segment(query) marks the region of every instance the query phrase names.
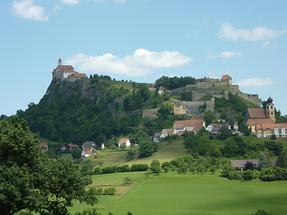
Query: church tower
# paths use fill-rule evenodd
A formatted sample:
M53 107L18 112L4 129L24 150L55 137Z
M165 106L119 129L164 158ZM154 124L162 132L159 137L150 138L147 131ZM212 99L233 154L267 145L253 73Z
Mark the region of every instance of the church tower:
M62 61L61 58L59 58L58 63L58 65L62 65Z
M269 118L273 120L275 123L276 118L275 117L275 107L273 103L273 100L270 96L267 101L266 108L266 114L267 118Z

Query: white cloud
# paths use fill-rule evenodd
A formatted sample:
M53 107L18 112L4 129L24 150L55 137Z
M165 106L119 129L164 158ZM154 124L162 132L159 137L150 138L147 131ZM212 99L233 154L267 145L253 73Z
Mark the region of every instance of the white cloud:
M248 78L243 80L238 83L239 86L242 87L248 88L255 87L262 87L272 85L273 82L271 78L268 77L264 78L252 77L254 78Z
M239 52L228 51L224 51L218 54L210 54L206 57L210 59L218 58L227 59L236 57L241 56L241 53Z
M250 41L254 42L259 41L267 41L277 37L281 36L287 32L285 31L280 31L267 28L268 27L260 26L256 27L252 29L238 29L234 27L229 23L225 23L221 25L219 33L218 32L219 37L233 41Z
M130 76L143 76L149 74L154 70L160 69L164 69L183 66L192 61L192 59L183 55L178 52L170 51L155 52L142 49L138 49L131 55L125 56L121 58L110 53L105 54L100 56L88 56L84 54L78 54L66 60L65 59L65 63L73 65L77 67L81 71L92 73L96 73L105 72L113 74L123 75Z
M33 0L16 0L12 2L12 7L11 9L13 14L22 18L27 19L38 21L46 21L48 20L48 16L45 12L43 7L34 3Z
M64 4L71 5L76 5L80 3L80 0L62 0L63 5Z

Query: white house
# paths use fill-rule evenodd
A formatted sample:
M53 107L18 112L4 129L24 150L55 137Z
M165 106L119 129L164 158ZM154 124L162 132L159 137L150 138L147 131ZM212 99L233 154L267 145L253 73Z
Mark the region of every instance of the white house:
M95 154L95 148L96 144L92 141L88 141L84 143L83 144L82 146L83 150L81 154L81 156L86 158L92 155L93 154Z
M127 138L123 138L119 139L118 143L118 147L124 147L128 148L131 147L131 143L129 139Z

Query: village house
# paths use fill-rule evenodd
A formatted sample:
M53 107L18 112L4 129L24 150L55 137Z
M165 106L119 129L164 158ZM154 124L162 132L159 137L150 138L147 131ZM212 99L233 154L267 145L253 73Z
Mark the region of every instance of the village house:
M162 86L160 86L157 92L159 96L160 95L163 95L166 90L166 88Z
M180 136L184 134L186 132L190 133L194 133L196 134L200 129L205 128L205 123L203 119L201 118L194 118L187 120L183 120L175 121L173 125L173 133Z
M251 159L249 160L231 160L230 162L232 167L239 170L243 171L245 168L247 163L249 163L254 164L252 165L256 168L259 168L259 160L255 159Z
M172 129L163 129L160 136L160 139L165 139L166 137L174 135L174 130Z
M286 138L287 136L287 123L275 123L275 114L276 110L271 97L269 97L267 101L266 107L265 109L261 108L249 108L248 111L248 118L246 124L250 130L252 134L256 136L258 138L269 138L273 136L275 136L279 138Z
M127 148L131 147L131 143L129 139L127 138L120 138L118 142L118 147L123 147Z
M95 142L91 141L86 141L88 142L84 142L82 146L82 150L83 148L81 155L82 157L87 158L93 154L95 150L96 145Z

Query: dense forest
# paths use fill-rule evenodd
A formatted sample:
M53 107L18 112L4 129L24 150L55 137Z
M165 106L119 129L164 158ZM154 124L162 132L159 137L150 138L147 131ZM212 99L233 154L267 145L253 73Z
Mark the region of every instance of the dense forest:
M29 124L32 131L47 139L59 142L70 142L80 144L88 140L93 140L99 144L115 136L124 135L136 132L140 127L150 135L154 132L172 124L173 120L170 108L164 105L164 97L156 95L156 93L149 90L147 84L140 84L132 82L120 81L116 81L107 76L99 76L95 75L86 80L80 80L76 82L57 82L53 81L49 87L46 94L38 104L30 104L26 111L18 111L18 115L24 118ZM154 108L159 106L158 118L155 120L142 119L142 113L143 108Z

